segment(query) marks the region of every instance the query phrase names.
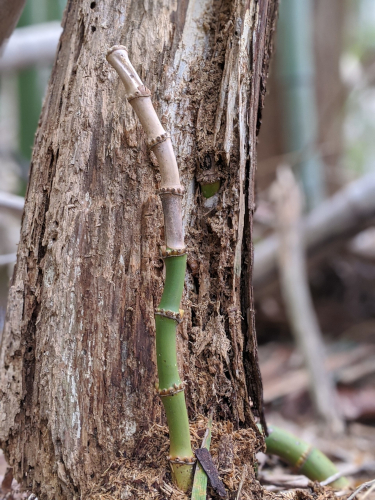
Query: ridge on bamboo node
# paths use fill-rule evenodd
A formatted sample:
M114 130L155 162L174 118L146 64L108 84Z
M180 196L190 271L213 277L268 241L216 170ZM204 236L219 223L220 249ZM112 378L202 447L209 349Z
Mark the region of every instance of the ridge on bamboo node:
M187 253L187 249L186 247L179 249L170 249L163 246L164 247L160 247L160 255L163 259L171 257L178 257L186 254Z
M145 86L139 86L137 90L133 93L128 95L127 98L128 102L129 102L136 98L141 97L150 97L151 95L151 91Z
M128 50L126 46L120 45L115 45L108 49L108 50L106 54L106 58L107 57L114 52L118 50L126 50L124 51L128 52Z
M149 139L147 142L148 148L151 149L158 144L159 144L165 141L172 136L167 132L164 133L154 138Z
M162 397L173 396L173 395L183 391L185 390L186 382L184 381L179 384L175 384L171 387L167 389L158 390L159 396Z
M185 192L185 190L183 186L171 186L169 187L161 187L161 188L157 190L157 194L161 195L168 194L175 194L173 195L183 196Z
M174 457L168 456L167 458L169 462L178 464L187 465L193 465L195 464L197 459L192 457Z
M183 312L180 308L180 312L177 313L173 311L168 310L161 308L156 308L155 311L155 315L159 315L175 321L178 323L181 323L183 316Z
M295 465L296 470L298 471L302 468L306 461L308 457L312 450L312 446L310 445L300 457Z

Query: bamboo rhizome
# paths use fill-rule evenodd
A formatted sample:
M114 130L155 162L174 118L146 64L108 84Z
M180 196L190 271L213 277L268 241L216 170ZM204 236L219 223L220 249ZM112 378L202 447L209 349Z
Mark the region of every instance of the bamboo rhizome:
M161 184L158 194L161 198L164 216L166 247L161 249L161 254L164 260L166 269L165 286L159 306L155 311L157 364L159 383L158 390L166 412L170 438L170 454L169 459L175 484L184 491L190 490L192 483L193 469L195 461L191 446L189 424L184 392L184 382L180 379L177 366L176 339L176 327L182 321L183 312L179 308L183 292L186 267L186 252L182 221L182 198L184 191L180 183L179 172L170 136L164 129L151 102L151 92L146 88L129 60L127 49L123 46L118 45L111 48L107 54L107 59L117 72L124 85L128 100L137 115L146 134L148 145L155 155L160 166Z

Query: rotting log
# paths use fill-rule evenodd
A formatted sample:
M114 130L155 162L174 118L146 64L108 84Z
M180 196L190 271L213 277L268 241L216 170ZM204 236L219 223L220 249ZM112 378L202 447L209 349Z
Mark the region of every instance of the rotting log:
M112 44L124 44L139 75L153 94L153 101L163 126L170 132L185 191L183 217L189 254L182 305L186 313L177 333L178 361L182 379L187 381L186 394L190 418L213 409L216 417L256 429L254 415L263 417L261 383L258 364L251 283L256 140L264 94L277 8L277 0L251 0L247 3L226 1L138 2L108 0L88 2L68 1L63 22L63 29L35 140L16 266L10 289L7 316L0 354L0 441L17 478L42 499L86 498L89 489L118 453L135 454L138 432L163 419L159 399L154 390L156 375L154 310L160 299L164 278L158 249L163 240L162 206L154 191L161 185L156 157L148 153L143 130L125 99L122 84L104 56ZM222 187L211 199L202 199L199 182L205 182L207 171L212 182L219 177Z

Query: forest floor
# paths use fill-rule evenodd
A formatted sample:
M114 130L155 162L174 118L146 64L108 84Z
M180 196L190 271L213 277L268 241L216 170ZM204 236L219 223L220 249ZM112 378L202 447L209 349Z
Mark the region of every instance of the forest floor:
M373 375L375 368L375 344L369 344L338 341L330 346L327 364L338 384L338 400L347 424L345 433L339 436L332 436L327 429L316 421L308 391L308 380L301 358L289 343L273 342L260 347L259 352L263 380L267 422L281 427L323 451L350 480L350 491L335 492L329 487L324 487L312 482L281 462L277 457L267 456L256 449L257 441L254 432L248 429L236 430L231 423L213 423L211 454L229 494L229 499L238 500L258 499L275 500L283 499L320 500L346 499L360 484L375 478L375 381ZM190 498L173 487L166 458L169 444L167 428L156 424L141 437L135 456L117 459L104 471L99 484L95 484L87 498L91 500L162 499L185 500ZM2 484L1 500L35 499L30 492L22 492L9 473L6 477L7 466L4 456L0 454L0 480ZM200 447L208 420L202 417L191 425L194 449ZM357 495L357 499L375 500L375 490L369 493L365 491ZM258 462L257 474L249 464L253 463L255 455ZM208 499L220 498L209 488Z

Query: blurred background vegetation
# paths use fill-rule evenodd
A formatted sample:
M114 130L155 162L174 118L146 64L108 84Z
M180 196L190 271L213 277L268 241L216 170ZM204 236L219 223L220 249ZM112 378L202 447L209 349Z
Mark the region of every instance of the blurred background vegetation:
M375 173L375 4L372 0L281 0L274 55L259 140L257 183L257 208L254 234L256 247L274 233L276 221L270 192L278 167L284 164L291 166L303 192L305 217L354 181ZM364 223L334 242L326 242L307 255L307 271L314 307L323 336L331 372L337 386L340 410L345 420L373 426L375 422L374 348L375 337L375 214L374 209ZM257 333L260 346L261 365L268 413L276 411L288 419L310 419L314 406L304 384L299 383L304 363L300 353L294 349L292 329L282 296L279 279L276 275L255 284ZM353 375L350 383L342 371L352 363L348 359L356 351L358 355L356 368L351 368Z
M0 190L22 196L25 195L34 138L52 65L49 59L45 61L41 59L37 64L17 70L8 70L2 66L0 70ZM40 27L41 31L48 26L58 30L67 0L27 0L24 10L16 28L22 28L30 26ZM16 251L16 247L19 237L19 216L9 211L0 209L0 255L11 255ZM0 266L0 332L3 326L6 303L8 284L12 271L13 263ZM57 43L52 49L56 51ZM54 23L50 21L59 21Z

